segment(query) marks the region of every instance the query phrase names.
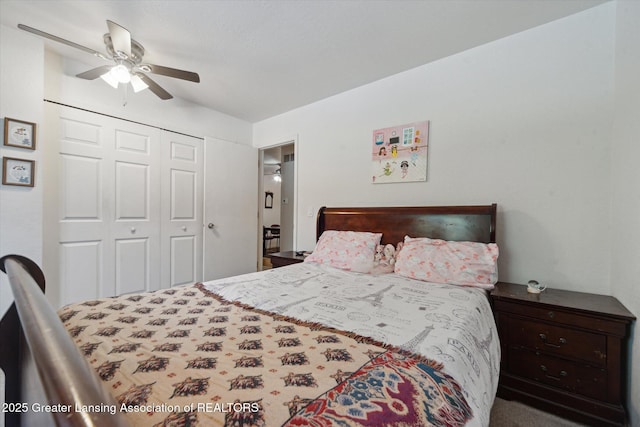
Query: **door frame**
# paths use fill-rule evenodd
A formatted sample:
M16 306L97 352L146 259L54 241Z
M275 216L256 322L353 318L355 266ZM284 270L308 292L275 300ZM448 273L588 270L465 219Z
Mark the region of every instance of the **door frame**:
M290 145L294 145L294 158L293 191L294 195L293 214L293 248L297 251L298 232L297 228L298 218L298 153L298 134L291 137L282 139L278 142L260 147L258 156L259 162L258 197L258 228L256 231L258 235L257 257L258 261L258 271L262 271L263 267L263 258L262 254L263 240L263 209L260 207L264 205L264 151L270 149Z

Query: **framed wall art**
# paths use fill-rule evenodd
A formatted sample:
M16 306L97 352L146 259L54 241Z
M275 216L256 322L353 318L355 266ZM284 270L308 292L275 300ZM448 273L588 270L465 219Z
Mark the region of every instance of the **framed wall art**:
M35 161L8 157L4 157L3 160L2 184L6 185L10 185L30 187L34 187L35 167Z
M4 122L4 145L7 146L16 147L35 150L36 146L36 124L34 123L23 121L5 117Z
M377 130L373 130L372 151L372 183L418 182L427 180L427 165L428 143L429 121L421 121Z
M273 201L274 193L270 191L266 191L268 192L265 192L265 208L268 209L272 209L273 207Z

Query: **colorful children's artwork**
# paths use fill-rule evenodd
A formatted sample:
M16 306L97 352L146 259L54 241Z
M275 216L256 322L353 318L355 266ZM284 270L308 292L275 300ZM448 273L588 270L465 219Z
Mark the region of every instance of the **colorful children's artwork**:
M429 121L424 121L381 129L373 130L372 155L372 183L380 183L415 182L426 181L427 175L428 135Z

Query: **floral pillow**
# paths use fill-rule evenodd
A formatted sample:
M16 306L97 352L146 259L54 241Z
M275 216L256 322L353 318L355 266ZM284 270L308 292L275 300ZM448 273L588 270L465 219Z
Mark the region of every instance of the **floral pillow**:
M406 235L404 245L398 256L395 266L395 272L400 275L411 278L430 282L479 287L492 290L498 279L497 266L497 260L499 253L498 246L493 243L487 244L475 242L456 242L425 238L411 238Z
M373 269L374 256L376 248L379 244L383 233L380 233L327 230L322 233L312 254L307 257L304 262L312 262L329 265L336 268L358 272L368 273Z

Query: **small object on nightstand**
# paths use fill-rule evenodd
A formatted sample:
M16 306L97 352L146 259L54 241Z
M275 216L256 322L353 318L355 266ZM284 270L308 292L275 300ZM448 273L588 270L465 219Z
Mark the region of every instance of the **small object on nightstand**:
M527 286L527 290L529 293L538 294L545 290L547 285L543 285L538 282L539 281L533 280L529 280Z

